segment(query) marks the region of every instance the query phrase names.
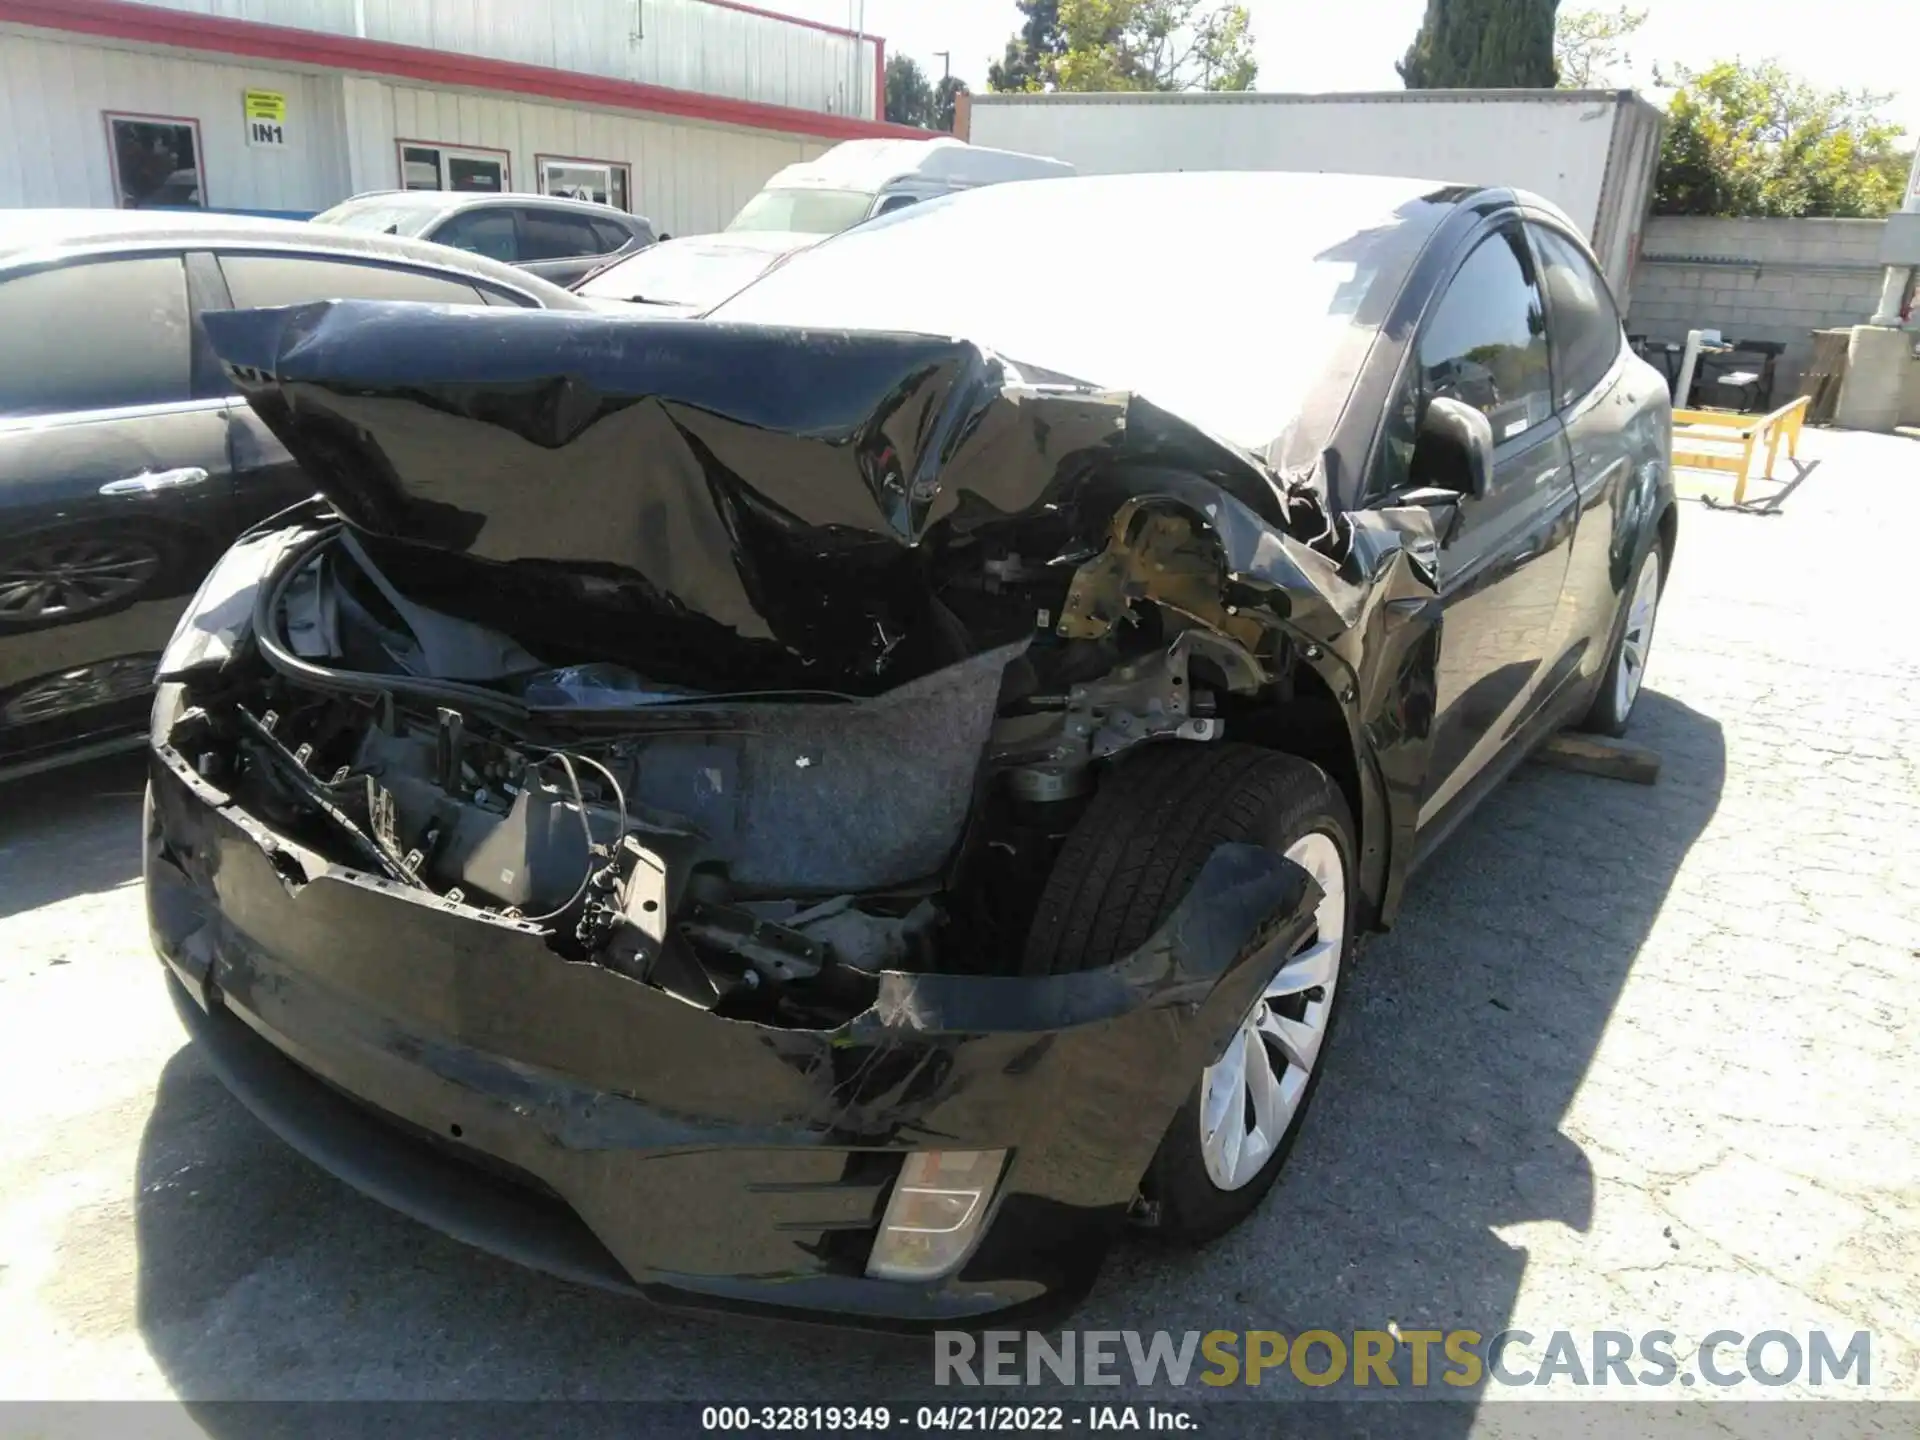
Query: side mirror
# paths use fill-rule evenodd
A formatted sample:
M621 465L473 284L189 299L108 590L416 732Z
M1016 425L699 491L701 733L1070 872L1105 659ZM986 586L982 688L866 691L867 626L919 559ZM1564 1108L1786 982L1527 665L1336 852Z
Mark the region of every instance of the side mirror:
M1416 485L1440 487L1475 497L1484 496L1490 487L1493 469L1494 437L1490 421L1478 408L1451 397L1435 397L1428 402L1419 425L1409 473Z

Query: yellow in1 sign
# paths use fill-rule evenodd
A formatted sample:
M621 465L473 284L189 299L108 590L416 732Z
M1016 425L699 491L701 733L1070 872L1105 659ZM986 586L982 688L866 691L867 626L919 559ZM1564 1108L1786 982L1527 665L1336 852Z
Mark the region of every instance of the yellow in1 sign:
M244 105L246 142L249 147L279 150L285 150L288 146L286 97L282 92L249 89L244 92Z

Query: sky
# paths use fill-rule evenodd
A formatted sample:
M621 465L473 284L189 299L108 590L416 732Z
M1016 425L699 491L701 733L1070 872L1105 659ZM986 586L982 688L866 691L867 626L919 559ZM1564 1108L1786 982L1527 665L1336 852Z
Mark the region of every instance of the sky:
M1647 89L1655 60L1700 68L1723 58L1774 59L1821 87L1897 93L1886 112L1912 134L1920 134L1920 0L1740 0L1732 5L1705 0L1634 0L1650 17L1628 47L1637 73L1620 78ZM1425 0L1243 0L1251 13L1262 91L1305 91L1400 89L1393 63L1403 55L1424 13ZM1010 0L759 0L765 7L841 25L859 25L886 38L889 53L908 53L936 78L943 70L938 51L951 51L952 70L976 89L985 89L987 65L999 57L1021 18ZM1596 0L1600 8L1613 9L1619 0ZM1564 9L1586 0L1563 0Z

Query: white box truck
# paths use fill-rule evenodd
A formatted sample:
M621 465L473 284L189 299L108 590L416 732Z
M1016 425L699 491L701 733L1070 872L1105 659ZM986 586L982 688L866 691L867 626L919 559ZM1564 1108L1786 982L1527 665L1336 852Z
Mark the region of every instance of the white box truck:
M971 97L969 139L979 144L1058 157L1085 174L1203 170L1338 171L1528 189L1555 203L1584 229L1624 310L1657 168L1661 129L1661 112L1631 91L1482 91L1410 91L1346 94L1210 93L988 94Z

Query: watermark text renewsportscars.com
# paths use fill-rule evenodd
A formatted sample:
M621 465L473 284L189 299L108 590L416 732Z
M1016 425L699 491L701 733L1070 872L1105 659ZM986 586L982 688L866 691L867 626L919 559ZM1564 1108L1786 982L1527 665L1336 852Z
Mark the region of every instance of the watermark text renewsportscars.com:
M1714 1330L1684 1351L1673 1331L1560 1330L1538 1335L1528 1331L1412 1330L1227 1331L1038 1331L935 1332L934 1383L959 1386L1084 1385L1259 1386L1344 1387L1459 1392L1485 1385L1507 1387L1553 1386L1625 1388L1681 1386L1868 1386L1871 1382L1871 1333Z

